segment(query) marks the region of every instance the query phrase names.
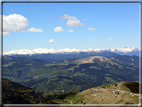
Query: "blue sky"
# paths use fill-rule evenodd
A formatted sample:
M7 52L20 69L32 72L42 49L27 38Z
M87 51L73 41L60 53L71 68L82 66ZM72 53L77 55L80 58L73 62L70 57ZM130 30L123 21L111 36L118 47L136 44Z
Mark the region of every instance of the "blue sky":
M14 50L25 49L48 48L60 49L67 48L85 49L89 48L93 48L93 49L97 48L101 49L112 48L135 47L139 47L139 3L4 3L3 6L3 24L4 24L3 28L4 32L3 39L3 52Z

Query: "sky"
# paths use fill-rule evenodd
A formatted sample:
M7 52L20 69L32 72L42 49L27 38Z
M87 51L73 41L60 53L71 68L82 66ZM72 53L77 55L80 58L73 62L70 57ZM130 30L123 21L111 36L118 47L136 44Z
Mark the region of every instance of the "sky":
M67 48L86 49L90 48L94 49L96 48L100 49L113 48L136 47L139 47L140 36L139 35L139 3L3 3L3 52L12 51L10 50L29 49L31 50L39 48L44 48L48 49L49 48L60 49Z

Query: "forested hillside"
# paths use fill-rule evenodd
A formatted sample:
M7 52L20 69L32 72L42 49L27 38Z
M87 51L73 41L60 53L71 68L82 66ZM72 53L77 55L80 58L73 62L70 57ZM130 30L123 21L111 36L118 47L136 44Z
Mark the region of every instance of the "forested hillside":
M91 87L98 86L105 84L118 82L123 81L138 81L139 73L139 68L131 66L127 66L127 64L123 65L122 63L117 63L117 62L110 59L111 58L96 56L91 56L93 57L89 57L81 59L69 59L62 61L58 63L48 63L44 61L27 59L21 58L14 58L12 59L8 62L3 65L3 77L19 83L37 90L46 91L56 92L61 91L67 91L74 90L82 91Z

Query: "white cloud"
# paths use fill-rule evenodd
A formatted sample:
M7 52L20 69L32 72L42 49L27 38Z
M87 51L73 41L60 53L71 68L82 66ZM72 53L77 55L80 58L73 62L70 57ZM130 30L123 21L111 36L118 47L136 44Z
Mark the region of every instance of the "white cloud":
M19 14L11 14L7 16L3 15L3 34L8 34L8 33L13 31L14 32L22 30L27 28L27 27L29 23L27 19L28 18L26 18L23 16Z
M89 19L84 19L84 21L87 21Z
M55 32L63 32L65 30L59 26L55 28L54 31Z
M70 30L66 30L66 32L74 32L71 28Z
M72 26L79 27L84 26L81 22L80 24L80 20L79 20L75 17L66 15L65 13L64 16L59 15L61 16L60 17L64 19L68 19L67 23L66 21L66 26Z
M90 28L90 27L87 29L92 31L97 29L95 28Z
M108 38L108 40L113 40L113 38Z
M69 41L62 41L66 43L69 42L71 41Z
M83 40L80 42L86 42L88 40Z
M58 43L52 39L50 39L49 42L46 43Z
M33 32L43 32L43 30L41 29L36 29L32 27L29 29L28 30L28 31Z

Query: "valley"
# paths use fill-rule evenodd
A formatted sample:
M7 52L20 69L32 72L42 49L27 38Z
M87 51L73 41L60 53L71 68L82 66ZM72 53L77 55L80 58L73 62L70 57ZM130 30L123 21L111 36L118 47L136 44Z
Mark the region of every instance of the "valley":
M3 65L3 77L19 83L25 85L25 86L33 88L37 90L46 91L50 91L54 92L64 90L64 91L77 90L81 91L90 87L97 86L105 84L118 82L123 81L138 81L138 74L139 76L138 68L130 66L124 65L115 61L111 60L110 58L98 56L93 56L89 57L80 59L67 59L63 61L61 61L57 63L46 63L44 60L41 64L40 62L42 61L38 60L28 59L25 58L23 61L23 58L14 58L11 62L7 62L13 64L6 67L7 63ZM19 63L12 63L16 60L17 61L18 59ZM29 62L32 61L34 62Z
M48 104L52 103L59 104L116 104L124 104L132 102L134 104L138 104L138 100L139 98L138 94L133 94L129 91L122 88L122 81L133 81L131 82L139 81L139 64L138 66L139 57L135 56L120 55L120 56L111 57L97 56L90 56L83 58L71 59L69 56L67 59L52 63L48 60L30 59L25 57L5 56L3 58L3 77L9 80L25 86L40 92L41 90L42 95L53 96L51 97L43 97L44 100L36 101L31 103L39 103ZM116 98L115 94L111 92L119 92L120 94L114 102L111 102L112 98ZM113 86L114 84L119 83L117 88ZM104 100L110 97L110 102ZM111 83L113 85L107 85L110 87L106 87L106 85ZM66 98L62 96L67 96ZM69 96L72 96L71 99ZM102 101L103 98L103 103Z

